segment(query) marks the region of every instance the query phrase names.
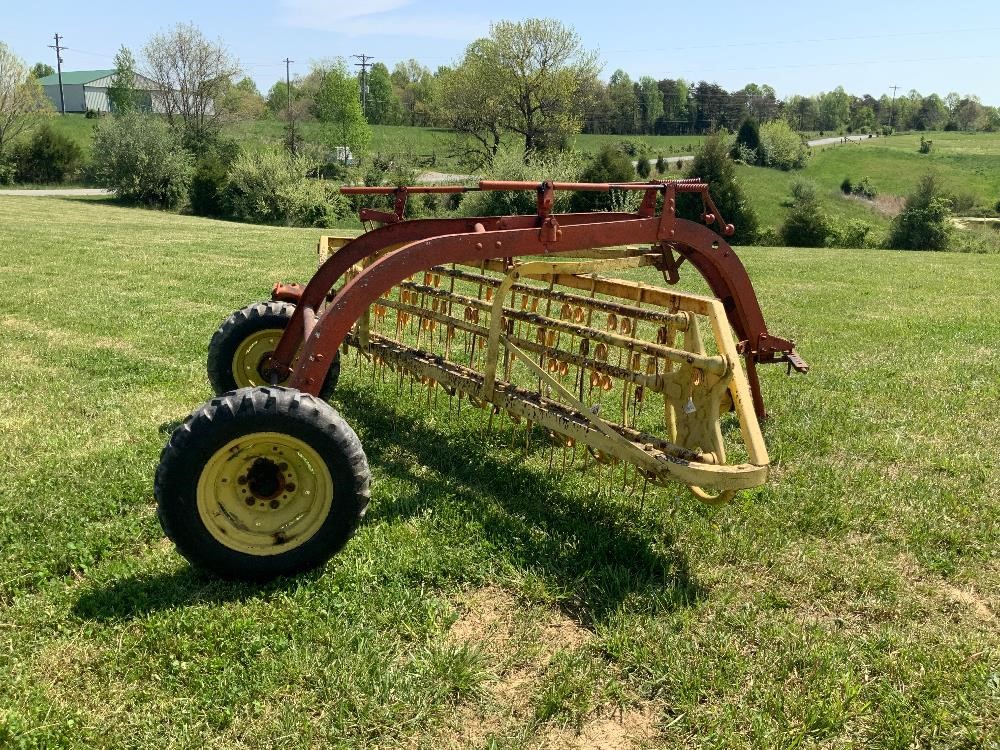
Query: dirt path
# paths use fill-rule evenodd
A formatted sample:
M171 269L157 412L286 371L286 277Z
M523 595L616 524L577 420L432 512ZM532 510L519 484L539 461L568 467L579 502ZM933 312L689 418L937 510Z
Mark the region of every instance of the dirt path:
M55 188L51 189L0 189L0 196L26 196L31 197L60 196L99 196L110 195L110 191L98 188Z

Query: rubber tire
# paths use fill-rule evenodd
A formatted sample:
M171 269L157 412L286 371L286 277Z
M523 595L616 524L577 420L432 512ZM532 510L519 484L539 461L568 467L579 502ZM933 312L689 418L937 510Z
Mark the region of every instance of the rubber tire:
M266 301L252 304L231 314L214 333L208 346L207 374L214 393L218 396L238 388L232 370L233 359L239 346L250 336L266 329L285 330L295 311L295 305L284 301ZM339 349L332 361L319 395L325 401L331 398L339 378L341 364Z
M194 411L174 432L162 452L154 483L158 517L165 534L192 565L225 579L258 581L298 573L322 565L346 544L362 521L370 499L370 470L359 438L342 417L326 402L297 390L271 386L240 389L213 399ZM323 524L309 540L283 553L265 556L236 551L218 542L205 526L197 508L197 484L208 459L233 439L255 432L280 432L299 438L315 449L324 458L333 480L333 506Z

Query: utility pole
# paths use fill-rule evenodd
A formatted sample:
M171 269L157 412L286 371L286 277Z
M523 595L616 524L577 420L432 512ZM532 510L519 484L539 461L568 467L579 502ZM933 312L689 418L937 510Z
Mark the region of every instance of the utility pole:
M61 36L57 33L54 35L55 45L47 45L56 51L59 89L60 95L60 110L62 115L65 115L65 105L63 87L61 72L61 64L63 61L61 57L61 51L65 48L60 45Z
M893 125L894 107L894 101L896 97L896 92L899 87L898 85L894 85L890 87L893 91L893 94L890 111L889 125L890 129Z
M294 121L291 114L290 64L295 62L286 57L283 62L286 64L286 119L288 120L289 132L289 144L291 153L294 155L296 150L295 141L295 130Z
M362 106L363 115L367 120L367 69L370 63L368 62L376 58L363 53L359 55L352 55L355 59L359 59L361 63L355 63L355 66L361 68L362 83L361 84Z

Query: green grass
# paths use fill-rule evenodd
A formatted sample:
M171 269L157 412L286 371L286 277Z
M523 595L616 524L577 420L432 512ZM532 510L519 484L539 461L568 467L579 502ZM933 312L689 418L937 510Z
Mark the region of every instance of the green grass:
M837 220L862 219L883 230L888 227L891 218L870 203L844 197L839 187L846 176L856 182L867 175L882 196L903 197L912 191L921 177L931 171L938 175L943 189L953 193L971 195L979 206L993 207L1000 198L1000 134L980 133L928 133L924 135L935 142L931 154L918 154L919 134L906 134L814 149L804 169L789 172L742 166L738 166L738 174L750 196L762 225L776 227L783 222L787 209L781 203L789 197L791 184L799 178L816 182L826 211Z
M375 125L370 150L380 153L407 153L422 158L434 156L436 160L434 168L458 169L460 165L449 154L453 137L451 131L439 128ZM276 118L228 124L224 132L244 145L278 144L282 141L284 124ZM652 157L677 155L694 153L703 140L702 136L630 136L626 139L642 142L647 146ZM100 120L72 114L65 117L51 117L50 121L54 128L77 141L89 155L94 127ZM617 143L627 137L614 135L581 134L573 140L574 147L585 153L596 153L606 143ZM320 125L314 122L307 122L300 126L306 139L319 142L321 138Z
M749 249L742 252L774 333L795 337L814 370L806 377L787 378L776 368L763 375L772 418L764 429L775 468L769 484L714 512L673 486L639 497L593 475L547 473L549 451L539 436L525 453L507 420L486 431L482 411L432 406L348 361L333 401L359 433L373 469L372 507L357 537L320 572L257 588L199 577L165 542L154 516L151 481L161 448L177 421L210 396L203 368L207 342L224 315L265 295L275 279L304 280L313 268L316 231L248 226L117 207L101 201L0 197L0 266L5 340L0 444L0 748L567 746L574 737L614 739L620 714L641 747L996 747L1000 738L1000 642L998 638L1000 418L993 396L1000 378L1000 257L891 252ZM686 288L704 289L687 270Z

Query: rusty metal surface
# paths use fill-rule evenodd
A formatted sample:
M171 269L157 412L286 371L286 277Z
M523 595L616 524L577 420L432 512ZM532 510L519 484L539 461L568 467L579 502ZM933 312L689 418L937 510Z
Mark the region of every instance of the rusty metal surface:
M372 300L419 269L455 262L495 261L530 254L562 254L646 243L660 252L662 270L669 282L677 282L681 263L687 261L702 274L722 304L739 339L739 352L744 356L756 411L762 418L766 413L755 368L758 363L788 362L789 367L804 372L808 367L794 351L794 342L770 335L747 272L729 244L708 227L675 217L675 197L678 192L701 194L705 205L703 221L718 224L724 233L732 233L731 225L725 224L704 183L693 179L655 183L608 184L481 182L478 187L430 186L415 188L344 188L345 193L395 195L398 209L408 192L444 193L474 190L537 190L539 212L533 216L482 217L466 219L395 220L346 244L330 257L299 296L296 316L276 350L272 365L275 378L289 374L292 358L302 342L304 307L318 311L350 268L392 247L396 247L341 289L327 310L321 316L305 351L315 359L303 358L292 380L307 389L322 381L323 369L355 321L362 316ZM646 191L640 213L550 214L553 190L599 190L622 189ZM663 195L663 207L658 217L651 214L656 193Z

